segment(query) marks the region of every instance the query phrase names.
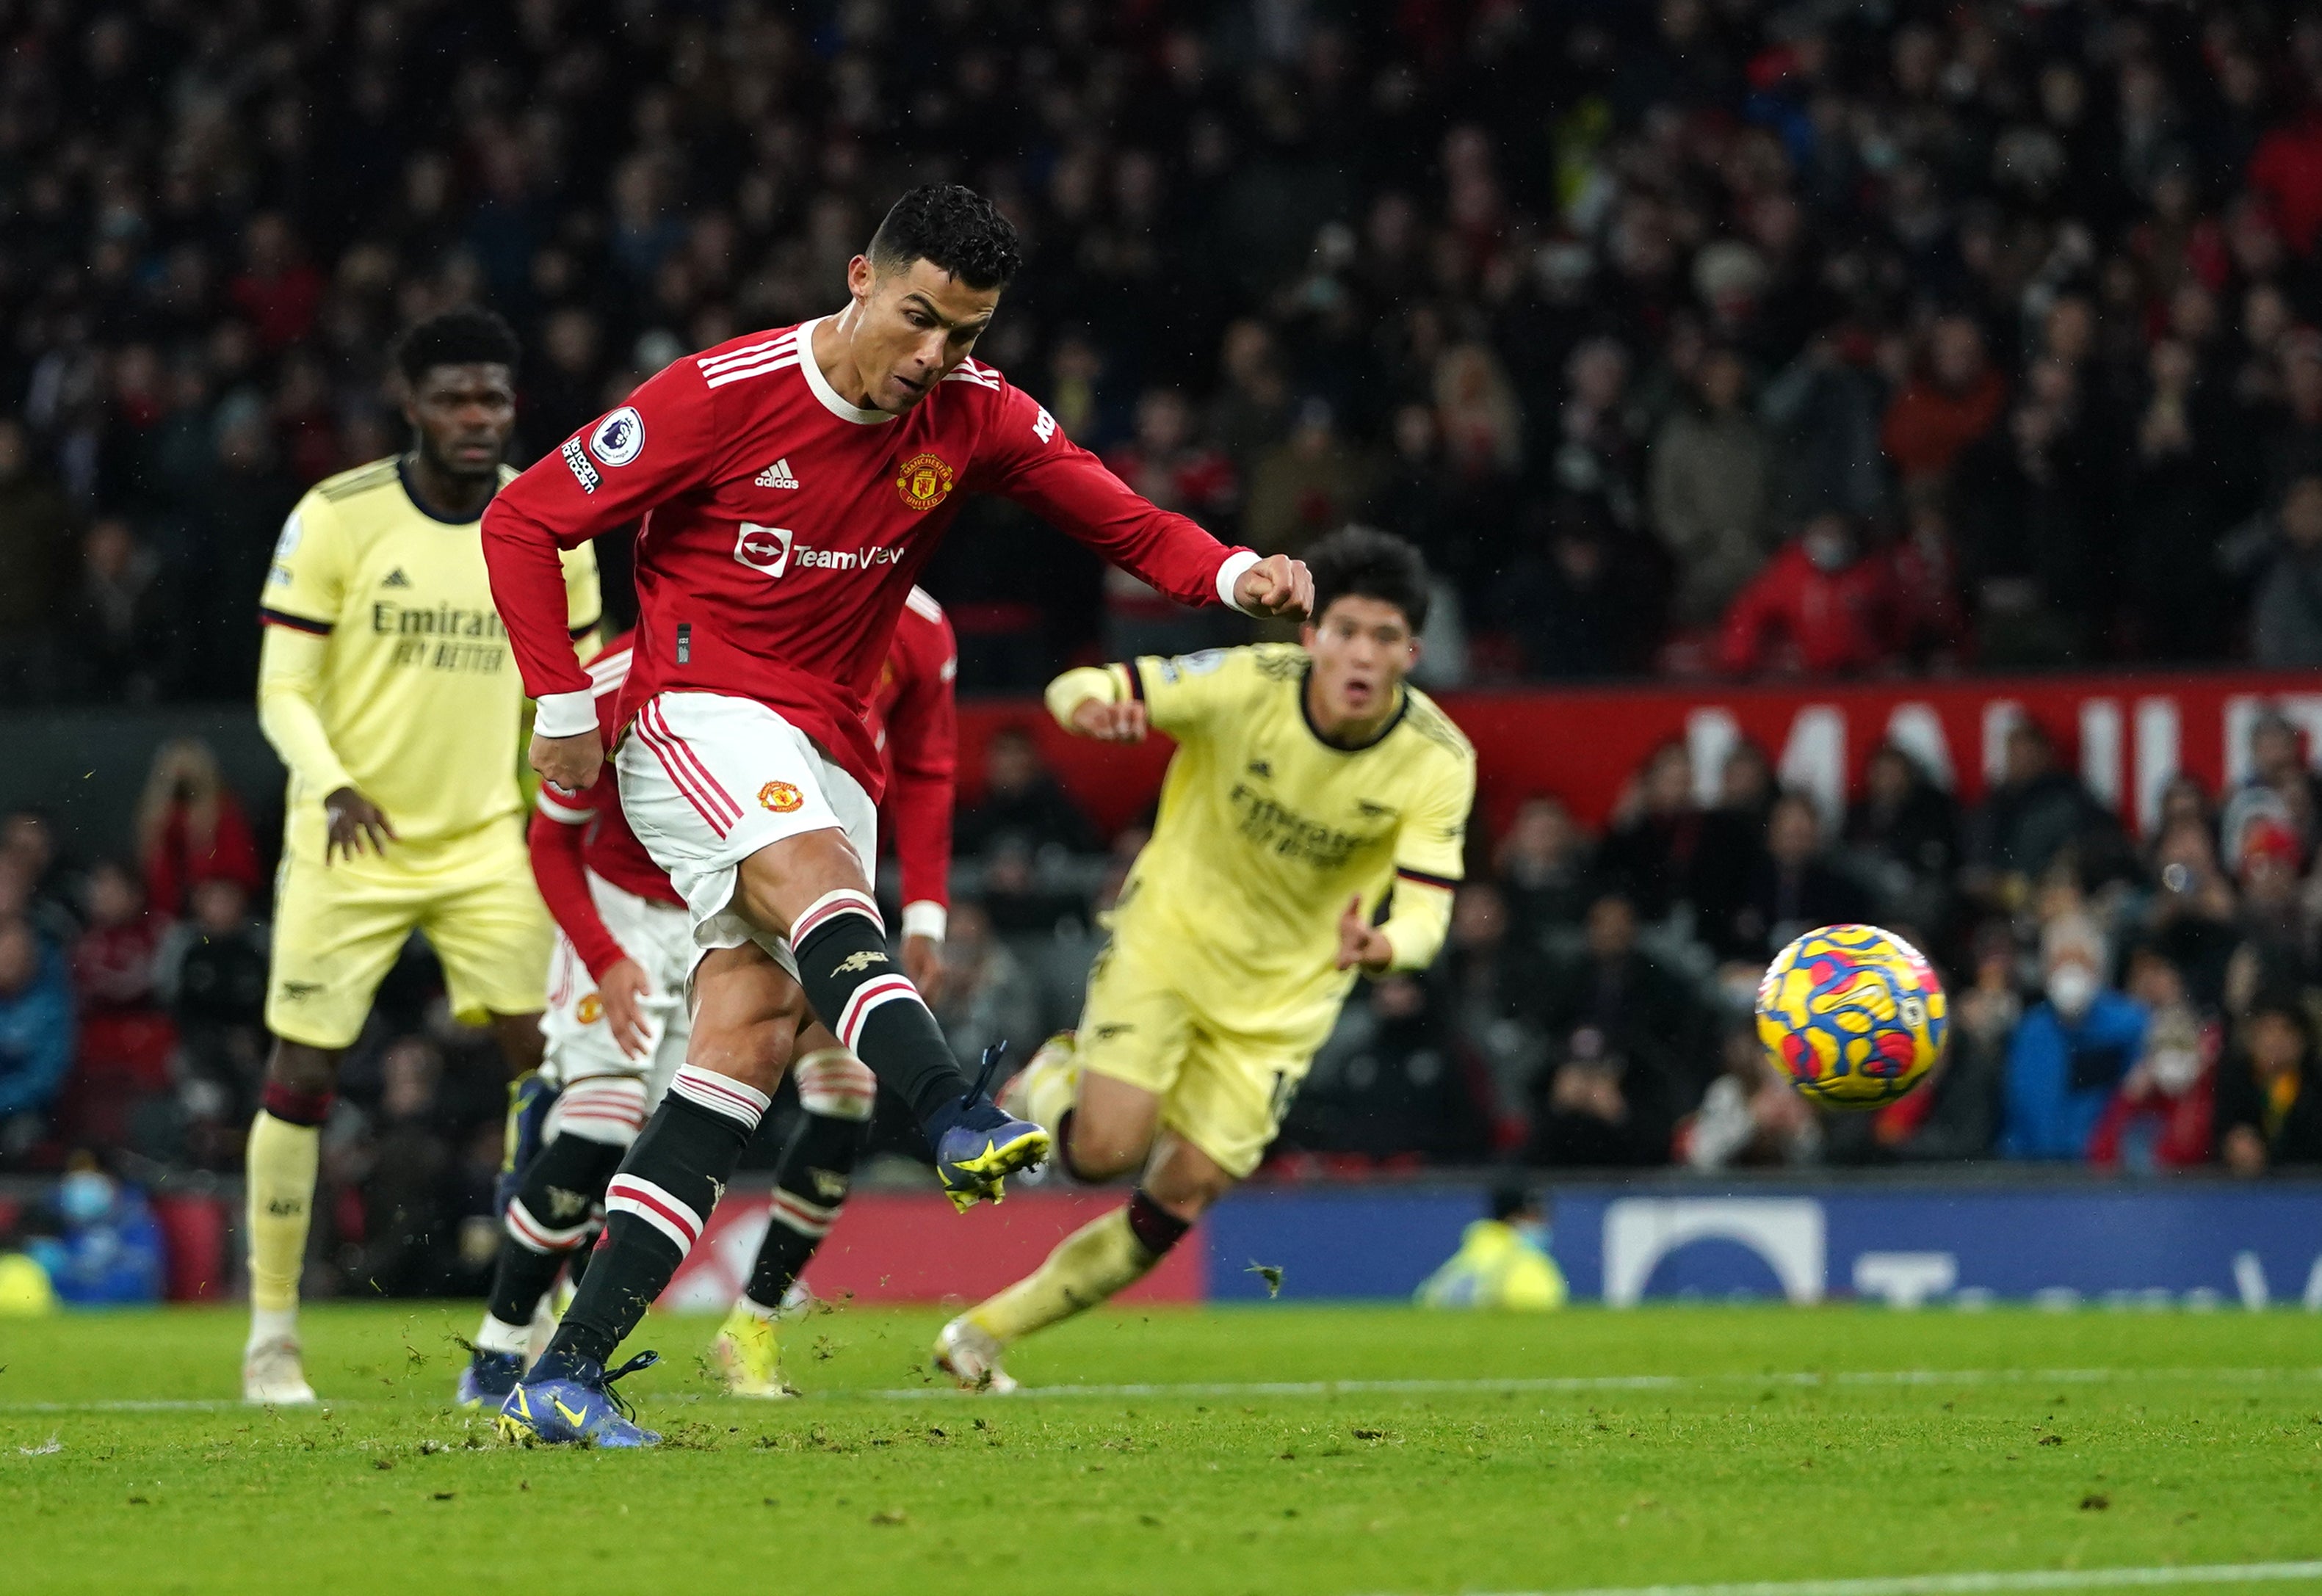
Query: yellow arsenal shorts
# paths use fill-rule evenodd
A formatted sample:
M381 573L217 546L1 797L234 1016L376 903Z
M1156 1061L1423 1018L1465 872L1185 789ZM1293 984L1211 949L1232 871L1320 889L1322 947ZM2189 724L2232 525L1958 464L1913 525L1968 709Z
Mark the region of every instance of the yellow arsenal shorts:
M453 1015L463 1024L480 1025L491 1014L534 1014L543 1010L553 926L535 887L520 823L511 818L462 837L420 844L390 843L385 859L369 855L328 864L295 853L286 857L279 874L266 1022L274 1035L288 1041L333 1050L352 1044L362 1028L377 988L415 929L425 935L443 964Z
M1238 1028L1189 999L1149 951L1118 933L1094 962L1074 1044L1083 1068L1154 1093L1162 1099L1161 1121L1239 1180L1257 1170L1330 1026L1269 1035Z

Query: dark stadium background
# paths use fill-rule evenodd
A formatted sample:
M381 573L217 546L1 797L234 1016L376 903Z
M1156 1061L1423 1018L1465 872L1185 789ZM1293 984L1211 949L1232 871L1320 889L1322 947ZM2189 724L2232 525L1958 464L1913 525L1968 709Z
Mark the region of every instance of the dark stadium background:
M846 260L904 185L950 177L990 192L1027 234L1030 262L981 350L1144 493L1267 552L1360 519L1419 542L1442 587L1423 679L1528 757L1493 763L1451 946L1434 972L1363 990L1270 1166L1282 1181L1495 1168L1821 1171L1995 1160L2244 1181L2322 1162L2315 665L2322 662L2322 22L2289 5L1666 0L835 5L0 0L0 1169L44 1177L83 1153L169 1199L237 1168L263 1043L256 1020L280 780L251 723L255 596L282 515L307 483L401 446L384 360L396 329L443 306L488 303L524 335L522 459L540 453L683 351L830 308ZM973 736L945 1025L964 1054L1070 1024L1101 907L1136 836L1139 795L1059 755L1026 696L1067 662L1234 640L1215 620L1168 611L1009 507L972 506L928 579L957 624ZM431 963L416 952L389 985L328 1137L313 1290L472 1290L498 1134L491 1051L443 1020ZM1922 936L1952 986L1955 1042L1936 1084L1882 1116L1822 1122L1760 1073L1742 1023L1751 973L1789 926L1861 915ZM1926 683L1946 694L1947 766L1921 740L1875 752ZM1557 760L1584 710L1636 743L1615 772ZM2089 1019L2059 1025L2046 978L2075 962L2099 972ZM5 1185L0 1235L51 1225L36 1178ZM1617 1115L1566 1068L1605 1057L1620 1069ZM1849 729L1837 754L1795 728L1831 704ZM618 612L625 544L599 548Z

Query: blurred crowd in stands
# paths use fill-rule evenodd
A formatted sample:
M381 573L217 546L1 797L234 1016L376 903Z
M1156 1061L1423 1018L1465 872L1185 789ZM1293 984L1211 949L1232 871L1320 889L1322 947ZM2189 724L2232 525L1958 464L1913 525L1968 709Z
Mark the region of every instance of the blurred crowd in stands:
M1425 680L1994 669L2108 661L2322 661L2322 17L2276 4L1424 0L1391 5L983 4L370 0L0 5L0 701L130 704L248 698L266 551L304 484L402 446L383 358L396 328L448 304L489 303L524 333L522 457L535 455L685 351L832 308L846 264L900 187L940 175L980 185L1025 229L1032 260L982 350L1146 495L1269 552L1360 518L1416 539L1442 579ZM2152 836L2130 837L2027 724L1995 792L1968 810L1891 749L1842 816L1779 790L1760 750L1738 749L1704 807L1683 747L1655 754L1602 836L1540 797L1479 849L1437 969L1361 986L1286 1126L1275 1172L1524 1160L1556 1169L2011 1158L2254 1172L2322 1161L2317 999L2321 787L2294 730L2266 722L2244 789L2174 786ZM163 749L122 856L69 859L37 813L0 820L0 1168L58 1168L82 1148L128 1172L236 1168L264 1050L265 844L198 743ZM487 1251L502 1086L489 1044L453 1025L419 949L387 986L325 1145L325 1267L392 1290L471 1288ZM1018 737L999 737L966 812L942 1020L963 1055L1071 1024L1101 912L1137 839L1101 835ZM1745 1023L1756 970L1797 928L1868 916L1922 940L1952 985L1953 1045L1932 1085L1876 1116L1823 1117L1769 1077ZM964 689L1025 689L1074 658L1230 641L999 505L976 503L927 578L959 628ZM600 549L617 616L627 552Z
M448 303L488 302L525 334L523 453L537 454L681 352L833 308L846 261L907 182L947 175L989 190L1026 232L1031 261L982 350L1145 493L1268 552L1362 518L1416 538L1443 576L1434 679L2017 666L2098 660L2322 661L2321 16L2282 4L2028 5L2010 0L1634 0L1138 4L723 0L660 7L589 0L122 0L0 8L0 693L84 701L243 698L256 647L248 616L277 527L303 484L401 446L383 355L397 327ZM1028 687L1078 654L1207 640L1206 631L1002 506L975 507L928 579L958 621L967 687Z
M2004 776L1965 807L1893 745L1877 751L1843 815L1778 786L1764 752L1742 741L1703 784L1683 743L1664 744L1638 771L1603 834L1589 834L1554 798L1530 798L1496 837L1477 833L1445 953L1431 971L1359 983L1293 1108L1263 1179L1521 1163L1550 1171L1859 1166L2007 1159L2141 1173L2212 1167L2233 1177L2322 1166L2322 777L2298 729L2269 714L2250 733L2248 781L2219 794L2177 777L2146 839L2131 837L2028 719L2008 734ZM260 855L243 809L199 743L164 745L138 812L134 859L66 859L36 813L0 821L0 1169L58 1169L93 1151L120 1172L237 1169L267 1044ZM324 1149L325 1256L337 1279L415 1292L470 1289L490 1257L489 1190L500 1154L502 1065L488 1035L451 1021L433 958L415 941L347 1064ZM1029 735L992 735L957 824L959 858L939 1020L964 1062L1001 1041L1019 1061L1077 1017L1086 971L1142 827L1107 838L1060 785ZM1772 1072L1751 1025L1753 990L1770 955L1805 928L1861 919L1889 926L1931 955L1950 990L1951 1045L1925 1086L1873 1114L1819 1114ZM901 1114L881 1118L879 1147L913 1157L914 1133ZM789 1122L774 1115L752 1159L770 1165Z

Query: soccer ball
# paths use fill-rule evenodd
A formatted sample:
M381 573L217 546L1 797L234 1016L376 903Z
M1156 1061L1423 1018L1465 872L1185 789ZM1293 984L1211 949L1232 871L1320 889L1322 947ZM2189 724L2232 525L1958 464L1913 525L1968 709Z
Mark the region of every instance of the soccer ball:
M1938 978L1923 955L1901 938L1875 926L1841 925L1815 929L1796 939L1774 959L1760 985L1755 1007L1758 1034L1771 1060L1802 1095L1821 1106L1841 1108L1872 1108L1901 1098L1924 1077L1942 1053L1948 1027L1946 998Z

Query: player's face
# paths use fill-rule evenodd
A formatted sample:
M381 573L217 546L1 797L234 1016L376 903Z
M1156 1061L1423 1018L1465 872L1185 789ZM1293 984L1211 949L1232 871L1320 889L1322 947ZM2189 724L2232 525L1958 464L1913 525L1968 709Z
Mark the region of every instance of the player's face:
M931 392L937 382L968 356L996 309L1001 288L972 288L922 258L899 269L877 271L867 258L858 257L849 266L849 286L856 305L849 330L849 351L867 395L867 406L895 415L908 412Z
M1336 598L1317 620L1303 629L1303 641L1313 661L1312 680L1321 717L1330 724L1366 720L1383 715L1394 700L1398 687L1418 658L1419 643L1401 607L1378 599L1350 595Z
M505 456L515 421L516 403L512 372L504 363L478 363L436 365L426 370L406 402L405 414L417 438L419 449L435 469L454 479L489 478L496 474Z

